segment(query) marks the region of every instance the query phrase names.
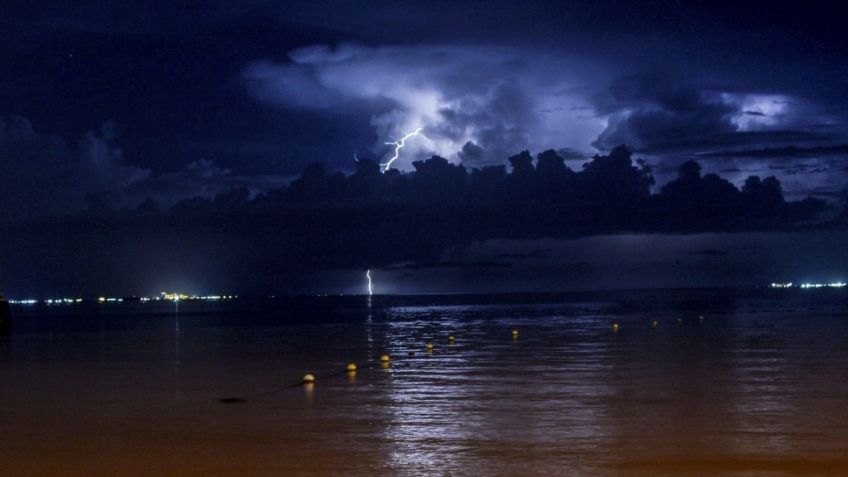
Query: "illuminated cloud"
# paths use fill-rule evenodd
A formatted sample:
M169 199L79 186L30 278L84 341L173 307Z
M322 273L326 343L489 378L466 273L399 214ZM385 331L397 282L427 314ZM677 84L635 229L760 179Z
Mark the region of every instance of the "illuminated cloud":
M703 86L693 82L650 75L622 77L612 81L607 89L596 96L594 102L597 113L607 118L607 126L594 143L598 148L607 149L626 143L638 151L651 154L687 153L707 153L721 148L812 143L844 137L838 116L823 111L822 107L808 100L785 94L766 94L740 91L728 92L716 87Z
M408 144L395 167L410 171L412 162L436 154L471 167L503 163L508 156L525 149L535 153L548 149L569 151L579 169L580 159L625 143L653 165L659 186L673 178L681 162L710 152L758 147L831 143L843 136L840 115L828 112L813 100L786 93L762 93L727 84L700 84L695 78L660 74L612 75L616 68L564 55L546 55L527 49L456 45L384 46L375 47L344 43L337 46L313 45L290 51L288 62L254 61L241 72L249 93L257 100L306 115L347 113L352 117L368 118L375 134L371 144L371 156L385 162L392 150L384 144L416 128L423 128L423 134ZM720 172L739 186L749 174L776 175L783 180L791 197L799 197L814 189L833 194L845 176L833 166L839 159L811 160L822 167L784 168L780 158L738 158L705 158L704 167L707 172Z
M784 185L788 197L796 199L812 192L821 197L832 196L847 179L842 164L847 154L837 149L826 157L810 147L823 144L841 144L846 140L840 117L811 100L788 94L769 94L741 91L737 87L728 92L717 86L706 86L676 78L642 75L622 77L611 82L608 88L594 98L595 111L607 119L607 126L594 143L599 149L608 149L619 144L627 144L651 164L659 186L673 178L679 165L689 159L697 158L703 165L705 172L718 173L740 187L749 175L777 176ZM797 150L810 151L804 161L798 161ZM770 154L747 153L763 148L770 149ZM801 149L784 149L788 146L796 146Z
M412 160L436 153L457 162L470 151L461 152L466 145L473 144L475 164L503 163L508 155L522 149L540 150L567 146L591 152L590 142L604 129L604 120L585 114L586 102L575 92L585 85L586 79L573 72L585 70L574 61L500 48L445 46L394 46L370 47L352 44L342 44L335 48L317 44L289 52L290 62L282 63L259 61L251 64L242 72L249 91L256 99L290 109L311 111L344 110L364 110L369 112L376 137L372 153L379 155L386 153L385 141L417 128L424 128L421 137L416 139L398 162L400 168L409 170Z

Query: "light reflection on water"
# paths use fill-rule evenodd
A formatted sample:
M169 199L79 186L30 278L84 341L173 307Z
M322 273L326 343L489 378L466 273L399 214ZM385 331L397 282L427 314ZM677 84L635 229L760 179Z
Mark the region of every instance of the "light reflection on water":
M0 405L5 431L0 438L0 474L5 475L374 475L714 475L848 473L848 329L844 294L822 304L756 300L744 297L707 306L671 303L657 309L617 307L595 301L496 305L387 303L377 298L355 306L345 302L295 320L286 303L227 309L182 307L155 315L127 307L63 317L34 311L19 318L14 335L0 343ZM316 385L285 389L308 371L319 377ZM349 361L359 364L355 377L341 372ZM246 398L243 404L219 404L219 397ZM377 361L384 352L394 359L385 369ZM430 340L435 346L431 354L423 346Z

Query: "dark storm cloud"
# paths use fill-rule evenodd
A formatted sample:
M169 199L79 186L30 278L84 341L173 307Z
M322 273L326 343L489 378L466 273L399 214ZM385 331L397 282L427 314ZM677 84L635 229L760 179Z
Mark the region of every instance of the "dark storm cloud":
M560 148L556 150L557 154L567 161L585 161L591 157L586 155L586 154L571 148Z
M762 157L771 158L803 158L836 155L843 156L848 156L848 144L840 144L842 145L805 147L789 146L777 148L767 148L719 151L701 154L704 157L741 157L758 158Z
M0 175L5 180L2 188L3 218L28 219L60 214L76 213L86 208L86 200L92 194L103 193L113 189L120 190L149 176L150 171L127 164L124 160L122 151L111 143L114 138L114 125L107 123L98 131L89 131L80 140L76 148L69 147L62 139L36 132L28 120L17 115L0 116Z
M702 5L533 3L519 9L507 1L471 2L338 3L317 10L312 2L219 2L174 6L156 0L124 5L84 1L66 5L37 2L12 6L3 21L0 101L4 109L32 119L45 131L72 142L110 118L122 127L122 146L130 163L153 173L176 172L201 159L212 160L235 175L290 176L315 159L349 171L353 150L370 149L372 156L386 157L385 142L414 122L426 123L432 136L413 145L398 164L408 170L412 161L434 153L471 165L498 163L519 150L575 149L577 158L626 142L642 151L655 151L658 170L671 153L703 152L726 146L805 145L844 134L845 55L838 55L844 34L835 24L832 5L822 5L789 15L781 5ZM656 84L632 84L648 77L657 79ZM249 96L239 83L247 79Z
M696 154L701 158L729 148L778 147L812 148L846 139L844 118L836 110L823 106L814 94L808 97L778 92L765 92L726 80L722 84L700 81L698 69L690 74L655 73L615 77L616 66L601 58L589 69L587 60L574 56L559 58L519 47L494 50L468 45L370 46L345 44L335 47L320 44L290 52L291 61L279 63L256 62L243 72L248 88L257 99L288 110L367 110L378 141L370 146L373 157L387 157L389 150L383 142L420 126L424 133L409 144L395 166L408 170L413 160L435 153L470 167L503 163L505 157L523 148L536 152L550 148L558 149L566 159L585 160L593 149L606 150L624 143L643 153L658 173L659 184L670 180L680 163ZM823 179L810 176L808 183L792 182L790 190L794 197L821 186ZM753 164L748 169L768 173L768 164ZM731 177L738 186L745 177Z
M212 198L196 197L181 201L168 210L144 204L131 213L104 215L93 221L83 217L4 228L0 270L8 276L36 277L49 290L68 290L81 272L112 276L114 266L129 266L136 272L110 285L128 291L129 283L166 282L194 274L194 288L216 283L254 292L274 293L278 290L300 290L313 274L330 274L340 270L380 269L385 271L487 273L536 263L543 273L559 273L549 265L559 261L547 247L520 251L502 251L488 258L476 258L467 252L491 240L565 239L611 233L638 233L647 236L715 231L816 231L844 228L848 217L819 200L785 201L778 179L749 177L741 189L713 174L702 174L694 161L680 168L677 178L652 195L650 171L635 165L627 149L619 147L607 155L595 156L578 173L565 167L565 160L549 150L534 158L526 152L511 157L512 171L499 166L470 172L439 157L414 163L415 174L380 173L377 164L363 159L350 177L314 164L288 186L252 198L245 188L221 193ZM583 257L569 257L570 272L607 275L621 269L621 265L578 266ZM713 247L703 246L693 253L727 265ZM649 272L651 265L626 268L634 278ZM198 166L199 175L219 173L209 164ZM674 269L690 265L667 261ZM635 247L630 253L643 254Z
M698 142L737 131L731 119L737 109L723 100L720 94L706 92L658 77L632 77L615 80L606 92L598 100L598 111L609 116L609 124L595 143L602 148L609 148L619 144L629 144L637 149L650 151L672 142L684 145L690 142Z
M840 145L846 138L845 120L814 99L797 97L788 94L766 93L734 87L710 85L680 76L639 75L620 78L611 82L609 88L595 95L597 113L607 116L607 126L594 144L602 150L621 143L629 144L644 155L655 172L659 185L671 180L678 166L685 161L694 158L701 160L706 171L713 172L723 171L734 184L740 186L748 174L768 175L775 174L782 180L789 197L800 198L815 190L840 190L848 179L839 169L845 155ZM803 164L797 161L807 157L817 164Z
M485 152L483 148L471 141L469 141L464 144L462 148L457 154L461 164L470 167L477 167L486 165Z
M788 197L796 198L806 194L821 197L836 197L848 181L848 174L845 167L848 162L848 145L832 145L803 147L793 146L754 148L723 149L713 152L698 154L697 158L712 170L724 170L726 175L738 183L745 175L756 174L762 175L773 174L779 177L784 185L784 190Z
M212 198L220 194L224 194L234 189L244 189L248 191L250 198L277 188L288 182L291 178L272 175L263 176L255 175L246 176L233 174L231 170L219 167L212 161L201 159L188 164L180 171L163 173L137 181L121 192L125 198L124 205L132 209L145 200L152 199L161 207L168 208L180 201L189 198Z
M180 200L192 197L212 197L235 187L245 187L259 193L280 186L283 182L279 177L237 176L207 160L200 160L190 163L182 171L154 174L151 170L132 165L125 157L122 149L116 145L118 130L114 122L107 122L97 130L86 132L73 148L60 138L39 133L26 118L12 115L0 115L0 175L5 179L0 198L4 205L0 214L5 219L39 220L53 216L65 216L88 212L101 213L135 207L146 199L154 199L164 207L169 207Z
M155 214L153 224L185 223L189 227L232 229L251 241L250 263L276 271L321 270L343 267L390 267L395 263L406 269L496 266L507 266L501 259L547 259L543 248L521 256L502 255L489 262L460 260L450 252L464 249L475 241L497 238L532 239L542 237L568 237L625 231L645 233L715 231L790 230L800 226L843 227L833 211L824 217L829 205L819 200L785 201L780 182L773 177L748 177L740 189L715 174L701 174L700 165L691 161L680 167L676 179L663 186L657 195L650 192L653 181L648 168L635 166L628 149L620 146L607 155L594 156L578 173L567 168L564 160L552 150L539 154L536 160L526 152L510 157L511 171L499 166L470 172L437 156L414 163L415 173L380 173L377 163L362 159L351 176L329 171L318 163L309 167L290 185L253 198L244 190L219 194L214 199L194 198L181 201L169 211ZM288 254L258 253L279 248Z
M837 140L844 137L844 130L834 130L832 126L839 123L840 119L825 113L815 104L783 95L765 94L714 89L671 77L638 76L617 79L611 83L610 87L596 98L597 111L609 118L609 124L594 144L605 149L624 143L646 153L700 152L704 154L730 146ZM818 123L824 120L830 121L827 128ZM745 108L758 107L756 112Z

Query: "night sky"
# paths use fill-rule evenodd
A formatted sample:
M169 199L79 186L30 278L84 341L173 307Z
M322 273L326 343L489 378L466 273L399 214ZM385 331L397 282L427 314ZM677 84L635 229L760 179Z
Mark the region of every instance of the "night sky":
M0 14L0 218L0 288L10 295L152 293L166 288L195 293L361 293L364 269L375 268L379 292L522 291L654 286L756 285L776 280L845 280L848 266L845 202L848 197L848 37L839 5L830 2L783 5L770 2L435 2L96 2L12 2ZM393 167L406 173L390 184L368 183L365 194L332 173L354 174L360 164L353 157L385 161L394 149L386 144L419 127L423 133L410 140ZM525 150L533 157L552 149L570 171L590 171L547 188L541 167L534 182L522 185L509 158ZM598 190L616 190L629 170L587 167L596 155L613 159L618 145L628 146L636 173L653 178L631 196L612 197ZM490 194L474 195L470 171L500 164L513 173ZM447 190L449 167L433 168L433 180L412 163L435 155L469 172L462 192ZM687 181L680 165L695 160L704 179L713 173L743 192L722 194L724 183ZM757 184L744 186L749 175L779 180L781 213ZM317 177L289 187L309 163L325 164ZM530 200L541 213L532 223L516 208ZM810 197L819 205L786 205ZM716 205L705 213L698 202Z

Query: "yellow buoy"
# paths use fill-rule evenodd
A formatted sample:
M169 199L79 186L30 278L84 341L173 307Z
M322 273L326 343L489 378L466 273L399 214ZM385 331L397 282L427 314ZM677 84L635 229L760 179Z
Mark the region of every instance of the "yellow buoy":
M434 347L434 346L432 342L427 342L425 345L426 349L432 351Z
M658 326L658 322L657 320L653 320L651 324L653 325L651 326L656 328Z
M453 335L449 335L451 336L448 336L448 342L451 343L455 342L456 339L455 338Z
M315 381L315 377L311 374L305 374L303 378L303 383L314 383Z
M380 357L380 361L384 363L386 363L390 361L391 359L389 355L385 354Z
M347 365L346 370L349 372L355 372L357 369L356 364L352 363L351 363Z
M615 332L619 331L620 327L619 323L613 323L612 326L613 331Z
M514 338L518 337L519 332L517 331L519 330L512 330L512 335Z

